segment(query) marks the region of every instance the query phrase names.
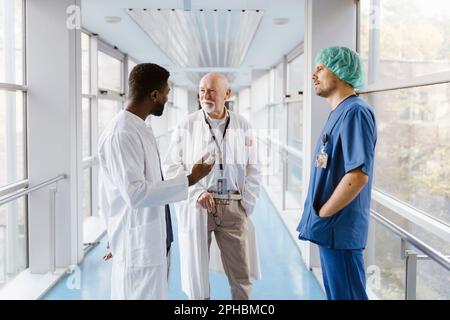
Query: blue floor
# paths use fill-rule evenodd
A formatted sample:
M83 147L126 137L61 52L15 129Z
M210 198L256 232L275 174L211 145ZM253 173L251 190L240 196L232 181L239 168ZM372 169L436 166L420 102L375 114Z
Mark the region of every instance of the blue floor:
M252 216L256 228L261 267L262 280L253 281L253 287L252 298L275 300L281 299L288 300L301 299L314 300L326 298L313 274L307 270L293 241L264 191L262 191L260 199ZM89 251L80 267L80 271L61 279L58 284L43 298L49 300L64 300L109 299L110 293L111 262L103 262L102 257L107 252L106 245L106 237L103 237L100 243ZM175 239L172 254L172 263L169 284L169 299L183 300L188 298L181 290L177 239ZM210 273L211 287L211 299L231 299L227 279L223 274ZM174 225L174 233L176 238L176 219L173 219Z

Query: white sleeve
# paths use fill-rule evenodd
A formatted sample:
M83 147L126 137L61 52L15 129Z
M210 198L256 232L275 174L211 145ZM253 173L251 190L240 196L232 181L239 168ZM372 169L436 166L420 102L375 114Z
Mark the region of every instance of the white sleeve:
M188 180L185 173L164 181L158 179L150 182L145 179L144 165L146 156L139 138L131 133L121 133L113 136L111 140L111 147L108 162L111 169L111 175L115 185L118 186L120 193L130 207L137 208L162 205L183 200L187 198L188 186ZM154 164L159 166L159 162Z
M165 177L170 178L174 177L182 173L186 175L186 176L190 174L189 168L187 168L187 164L184 162L185 156L183 146L185 145L183 137L181 133L183 131L181 126L176 129L172 135L170 144L165 158L163 162L163 168ZM189 188L188 195L188 199L197 201L198 197L206 190L201 183L200 181Z
M248 160L246 168L246 175L244 184L244 188L242 194L242 198L241 203L245 210L248 216L249 216L253 213L256 202L258 200L260 191L260 184L261 178L260 165L258 161L256 140L249 129L246 132L245 143L248 154Z
M175 177L183 172L187 177L188 173L186 166L183 160L184 157L182 145L183 141L180 134L180 130L178 127L172 134L168 150L162 164L162 168L164 173L164 176L168 179Z

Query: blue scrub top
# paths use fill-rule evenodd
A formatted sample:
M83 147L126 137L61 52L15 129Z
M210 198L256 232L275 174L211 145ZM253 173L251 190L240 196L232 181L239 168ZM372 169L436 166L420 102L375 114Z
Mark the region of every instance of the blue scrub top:
M299 233L299 239L308 240L322 246L338 249L360 249L365 248L367 240L372 181L373 176L374 152L377 137L375 119L373 112L367 103L357 96L350 96L339 104L330 114L326 124L318 140L313 157L309 187L302 217L297 229ZM330 197L345 174L359 167L370 177L368 183L361 191L354 200L336 214L326 218L320 218L318 212L323 205ZM320 153L323 144L322 138L325 133L328 137L324 150L328 155L328 162L326 168L315 167L316 155Z

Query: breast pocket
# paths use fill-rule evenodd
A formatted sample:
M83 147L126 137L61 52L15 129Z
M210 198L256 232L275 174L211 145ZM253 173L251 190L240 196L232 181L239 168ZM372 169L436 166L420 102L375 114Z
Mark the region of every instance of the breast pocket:
M162 231L160 225L157 223L148 223L130 229L129 257L131 266L140 267L156 266L164 263L166 248L161 235Z

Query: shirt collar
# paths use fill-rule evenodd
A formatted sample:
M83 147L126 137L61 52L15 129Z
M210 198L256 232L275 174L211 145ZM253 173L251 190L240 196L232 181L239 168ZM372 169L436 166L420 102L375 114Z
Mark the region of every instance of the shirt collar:
M223 123L229 118L229 112L227 108L224 109L226 110L225 117L221 119L217 119L211 118L207 112L205 112L207 118L210 122L222 124Z
M344 106L351 102L354 98L359 97L355 94L354 94L347 97L338 104L335 109L330 112L333 113L333 112L337 113L339 112L334 112L339 109L343 109L342 106Z
M120 111L134 123L139 126L143 126L151 129L150 119L150 115L145 121L143 119L131 112L124 109Z

